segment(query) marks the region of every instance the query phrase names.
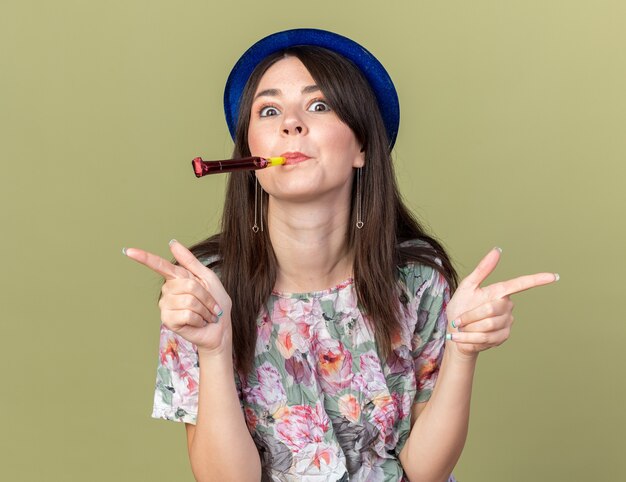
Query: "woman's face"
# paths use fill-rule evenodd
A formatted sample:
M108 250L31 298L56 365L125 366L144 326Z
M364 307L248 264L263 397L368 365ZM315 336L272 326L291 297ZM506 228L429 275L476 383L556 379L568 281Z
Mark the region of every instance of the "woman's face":
M364 166L364 154L352 130L342 122L326 102L323 94L301 61L295 57L286 57L273 64L263 75L255 92L252 106L248 136L248 142L251 155L264 157L287 156L287 164L255 172L264 190L277 199L296 201L317 200L326 199L330 202L349 201L353 168Z

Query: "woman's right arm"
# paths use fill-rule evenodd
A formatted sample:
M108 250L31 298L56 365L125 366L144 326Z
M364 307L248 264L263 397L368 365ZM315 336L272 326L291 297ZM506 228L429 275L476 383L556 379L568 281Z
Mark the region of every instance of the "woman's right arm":
M198 482L229 481L251 481L258 482L261 478L261 466L259 454L246 425L236 387L233 363L231 313L232 302L216 274L201 263L192 253L173 239L170 243L170 250L180 265L176 266L159 256L134 248L125 249L124 254L165 277L160 304L162 324L197 348L199 371L196 425L187 424L188 449L193 473Z
M198 350L200 371L197 420L196 425L186 424L189 456L193 473L198 482L211 481L261 481L261 466L259 454L245 422L235 384L232 357L229 353L215 355Z

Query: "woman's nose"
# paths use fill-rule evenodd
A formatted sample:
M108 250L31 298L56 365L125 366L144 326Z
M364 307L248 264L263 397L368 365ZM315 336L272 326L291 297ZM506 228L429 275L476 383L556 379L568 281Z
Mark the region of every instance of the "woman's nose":
M300 126L295 126L295 128L291 129L293 131L298 133L302 133L303 128ZM289 134L290 130L289 128L284 128L283 131L285 134Z
M293 115L285 116L282 125L282 132L287 135L298 134L302 134L307 132L307 129L303 121L297 116Z

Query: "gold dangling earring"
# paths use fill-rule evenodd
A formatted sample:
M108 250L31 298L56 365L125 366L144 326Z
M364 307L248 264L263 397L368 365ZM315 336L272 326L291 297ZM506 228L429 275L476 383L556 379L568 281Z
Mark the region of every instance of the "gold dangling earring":
M252 231L256 234L259 230L259 228L257 222L257 211L258 189L258 179L255 174L255 189L254 210L254 223L252 227Z
M357 220L356 225L357 229L361 229L364 225L364 223L362 220L362 209L361 186L361 169L360 166L357 170L357 191L356 195L357 197L356 202L357 216Z
M263 205L263 197L264 192L262 186L260 188L260 213L261 227L261 231L264 231L264 224ZM258 179L257 177L257 181L258 183Z

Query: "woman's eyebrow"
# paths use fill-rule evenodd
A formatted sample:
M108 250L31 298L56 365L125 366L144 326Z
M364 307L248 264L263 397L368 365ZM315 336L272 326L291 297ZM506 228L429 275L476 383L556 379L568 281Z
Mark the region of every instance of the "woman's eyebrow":
M281 91L278 89L266 89L262 91L261 91L255 95L254 100L255 100L260 97L265 96L272 96L276 97L281 95Z
M265 96L273 96L275 97L283 95L280 89L266 89L259 92L255 95L254 99L255 101L258 97ZM301 91L302 94L306 94L318 91L321 89L316 85L310 85L304 87Z
M305 94L315 92L320 90L320 88L316 85L310 85L305 87L304 87L301 92L303 94Z

